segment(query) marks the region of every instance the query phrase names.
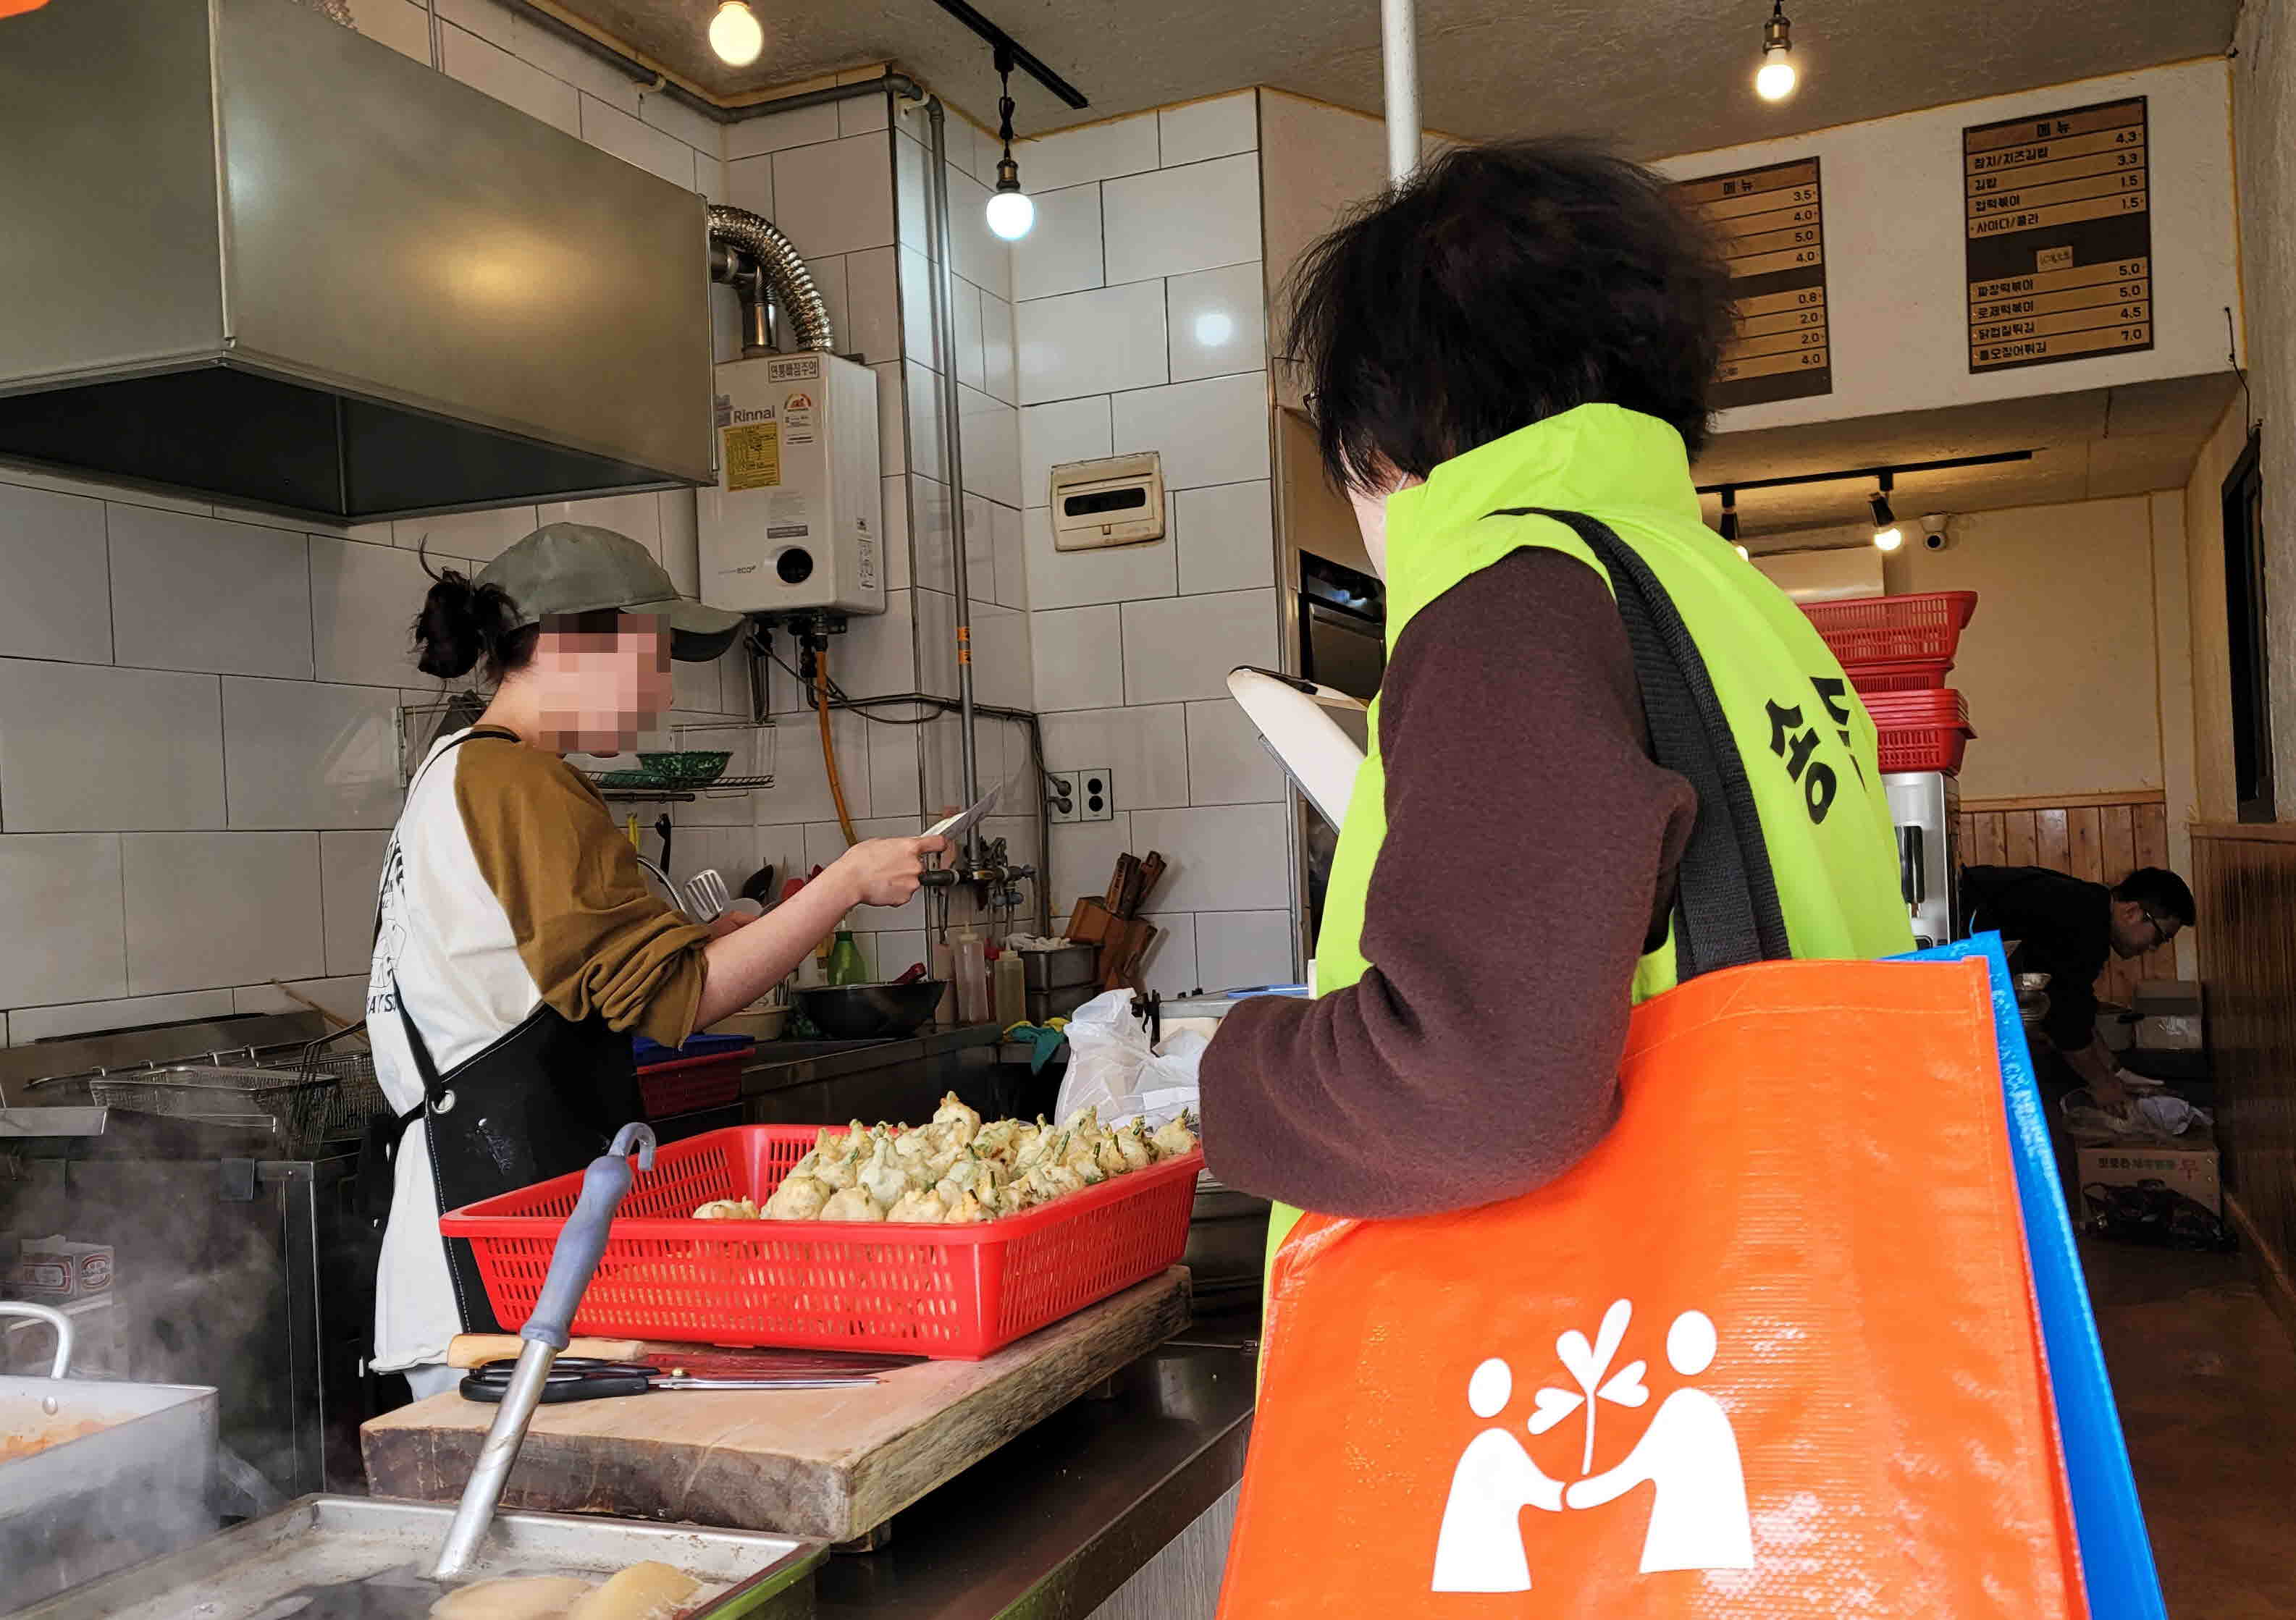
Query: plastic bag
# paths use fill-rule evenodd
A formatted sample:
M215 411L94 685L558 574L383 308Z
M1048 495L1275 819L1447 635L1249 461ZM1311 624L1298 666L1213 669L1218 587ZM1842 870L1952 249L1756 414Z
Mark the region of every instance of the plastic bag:
M1152 1127L1198 1108L1200 1060L1210 1041L1193 1028L1174 1029L1156 1049L1150 1046L1147 1030L1132 1010L1133 992L1118 989L1094 999L1072 1013L1066 1032L1071 1054L1056 1103L1055 1118L1064 1118L1078 1109L1095 1106L1101 1121L1110 1125L1143 1116Z

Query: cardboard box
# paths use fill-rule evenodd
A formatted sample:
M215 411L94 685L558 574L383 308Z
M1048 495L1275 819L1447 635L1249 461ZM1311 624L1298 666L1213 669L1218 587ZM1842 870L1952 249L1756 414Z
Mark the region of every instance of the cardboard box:
M2166 980L2148 980L2138 983L2133 999L2133 1010L2142 1016L2190 1017L2197 1020L2204 1009L2200 986L2191 981Z
M2077 1173L2083 1190L2094 1185L2128 1186L2156 1180L2221 1217L2222 1207L2218 1152L2211 1136L2197 1131L2189 1137L2164 1142L2137 1141L2076 1145ZM2084 1203L2095 1208L2084 1191Z
M2197 1051L2202 1049L2202 1019L2197 1014L2188 1015L2149 1015L2137 1019L2135 1025L2135 1046L2144 1050L2153 1051Z
M108 1291L113 1284L115 1261L113 1246L70 1242L60 1234L21 1240L0 1271L0 1292L12 1297L51 1304L93 1297Z

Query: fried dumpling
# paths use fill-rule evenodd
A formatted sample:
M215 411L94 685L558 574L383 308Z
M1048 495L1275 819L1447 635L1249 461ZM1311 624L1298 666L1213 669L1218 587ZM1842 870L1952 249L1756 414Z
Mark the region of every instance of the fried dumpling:
M830 1198L820 1211L818 1218L828 1221L881 1222L886 1218L885 1208L869 1195L864 1188L857 1185L842 1190Z
M1185 1112L1152 1132L1148 1141L1160 1160L1179 1156L1193 1150L1198 1144L1198 1138Z
M931 1189L912 1189L902 1195L889 1209L885 1218L890 1222L939 1223L945 1218L946 1209L942 1200L936 1191Z
M780 1184L767 1200L763 1212L766 1218L779 1220L803 1220L818 1219L833 1190L815 1176L792 1172Z
M1128 1169L1144 1169L1154 1162L1155 1153L1149 1141L1144 1121L1135 1119L1117 1131L1112 1140L1120 1157Z
M705 1203L694 1210L693 1218L699 1220L755 1220L760 1218L758 1207L753 1201L744 1199L714 1200Z
M932 1124L950 1128L944 1134L944 1140L953 1140L960 1143L969 1143L981 1128L981 1120L977 1111L962 1102L953 1091L945 1094L932 1118Z

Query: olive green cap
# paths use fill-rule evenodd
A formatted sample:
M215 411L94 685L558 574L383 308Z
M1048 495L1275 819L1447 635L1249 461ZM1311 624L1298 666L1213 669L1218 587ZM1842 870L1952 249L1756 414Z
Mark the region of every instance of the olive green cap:
M642 544L619 533L586 524L559 522L541 527L506 549L477 575L476 584L498 585L512 601L519 628L552 616L609 610L658 615L668 620L673 631L672 658L687 661L708 661L726 652L744 623L742 614L701 604L680 596L668 573Z

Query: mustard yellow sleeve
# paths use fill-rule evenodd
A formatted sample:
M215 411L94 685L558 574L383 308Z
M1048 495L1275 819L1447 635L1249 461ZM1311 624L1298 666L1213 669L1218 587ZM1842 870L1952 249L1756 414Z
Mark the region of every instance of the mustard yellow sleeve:
M689 922L648 888L634 852L588 781L554 754L504 739L480 738L460 748L455 790L463 822L481 874L508 916L521 958L545 1002L570 1022L601 1015L612 1028L642 1034L666 1045L679 1045L692 1032L704 978L705 927Z

